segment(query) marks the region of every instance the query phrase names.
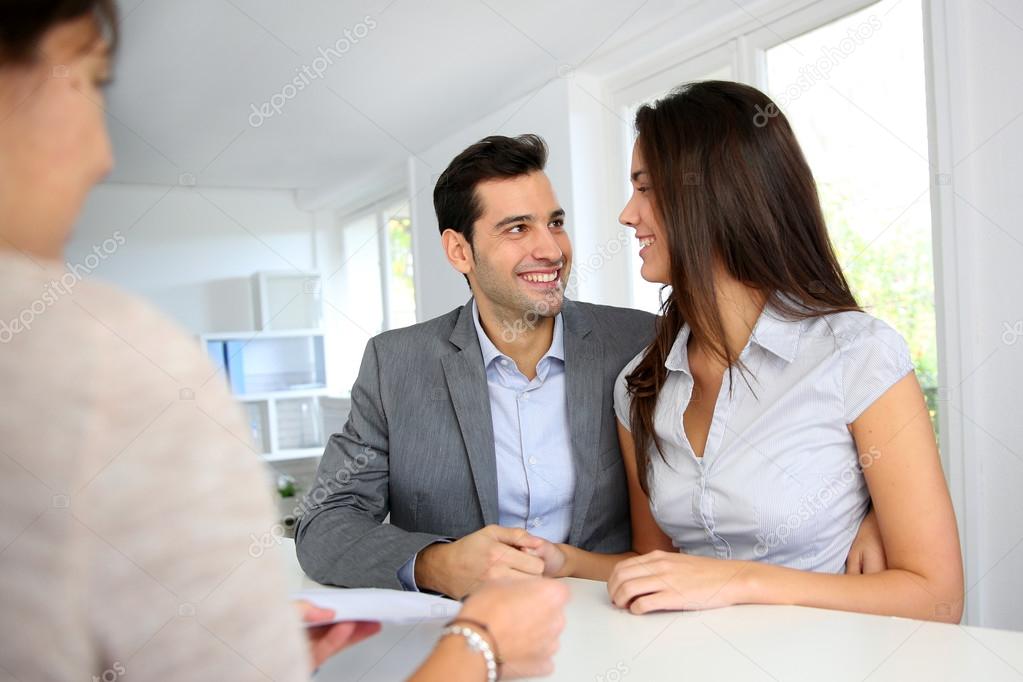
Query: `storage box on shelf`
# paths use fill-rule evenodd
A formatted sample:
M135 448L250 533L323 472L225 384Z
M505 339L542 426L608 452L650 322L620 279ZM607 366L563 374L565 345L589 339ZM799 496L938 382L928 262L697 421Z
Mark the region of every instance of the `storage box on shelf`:
M203 334L199 338L211 359L223 372L233 394L244 404L253 442L268 462L321 456L327 438L333 431L342 411L347 419L346 399L328 399L324 335L320 325L322 321L322 303L320 299L320 275L312 273L257 273L252 277L255 297L255 317L259 330Z
M266 330L278 330L319 328L322 324L323 307L322 302L322 278L318 273L306 272L257 272L252 277L252 287L254 295L254 316L256 328Z

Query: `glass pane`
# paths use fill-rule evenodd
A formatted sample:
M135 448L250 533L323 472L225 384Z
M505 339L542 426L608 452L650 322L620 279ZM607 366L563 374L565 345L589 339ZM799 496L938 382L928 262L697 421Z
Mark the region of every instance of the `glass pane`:
M937 360L929 187L931 175L928 153L922 14L920 1L886 0L772 48L766 52L768 91L790 120L816 178L824 212L840 261L859 302L872 314L888 322L906 337L936 425Z
M387 249L388 313L389 327L393 329L413 325L416 321L415 291L413 273L412 229L409 203L406 201L386 209L384 216L387 236Z
M346 392L355 381L366 344L370 338L383 330L383 301L380 272L381 265L376 213L372 212L342 223L336 241L330 242L327 273L324 279L324 324L328 337L330 388Z

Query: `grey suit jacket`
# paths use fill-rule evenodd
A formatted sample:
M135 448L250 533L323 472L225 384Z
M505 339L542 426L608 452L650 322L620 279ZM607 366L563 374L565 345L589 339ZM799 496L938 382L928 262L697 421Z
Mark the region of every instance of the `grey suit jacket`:
M297 557L306 573L320 583L351 587L402 588L397 576L399 568L425 547L439 540L462 537L499 520L495 450L487 380L470 301L465 307L415 326L383 333L369 341L352 394L351 414L342 432L330 437L296 532ZM613 408L613 384L622 367L652 340L654 317L646 312L566 301L563 308L566 381L572 449L576 475L569 543L587 550L614 553L631 549L627 486L617 438Z

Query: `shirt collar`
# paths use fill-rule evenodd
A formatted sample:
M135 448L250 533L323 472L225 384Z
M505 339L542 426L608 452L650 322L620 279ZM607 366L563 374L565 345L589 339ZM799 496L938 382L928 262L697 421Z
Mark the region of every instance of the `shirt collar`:
M478 307L474 299L472 304L473 318L483 357L484 367L488 367L495 359L506 357L494 344L483 329L480 320ZM555 317L553 334L551 346L541 359L540 362L549 357L565 362L564 343L564 335L562 314L560 313Z
M802 328L802 321L786 319L783 313L775 307L768 303L762 312L753 331L750 342L756 344L789 363L795 359Z
M756 345L790 363L795 359L802 327L801 321L786 319L781 311L768 303L760 315L747 345ZM684 324L676 338L665 360L665 368L674 371L680 371L690 374L688 359L688 341L691 331L688 324Z

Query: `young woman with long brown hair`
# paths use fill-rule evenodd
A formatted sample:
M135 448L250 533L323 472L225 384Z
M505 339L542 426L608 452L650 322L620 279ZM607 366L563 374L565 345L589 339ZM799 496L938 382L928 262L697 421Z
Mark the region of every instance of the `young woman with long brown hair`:
M846 281L829 240L813 178L788 122L766 95L740 83L709 81L685 85L659 101L638 110L631 176L634 191L619 220L637 231L644 279L667 286L656 339L623 370L616 385L615 406L631 496L634 555L600 556L565 548L561 573L608 578L608 591L615 604L635 612L707 608L742 603L792 604L958 622L963 608L963 579L956 523L926 406L904 339L889 326L861 310ZM888 567L869 575L842 574L849 546L872 501L879 525Z

